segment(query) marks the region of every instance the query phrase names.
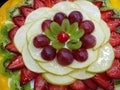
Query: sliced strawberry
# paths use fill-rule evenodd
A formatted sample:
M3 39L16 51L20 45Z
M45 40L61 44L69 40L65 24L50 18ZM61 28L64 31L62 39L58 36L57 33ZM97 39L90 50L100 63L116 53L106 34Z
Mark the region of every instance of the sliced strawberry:
M35 73L31 71L24 67L24 68L21 69L20 78L20 86L23 86L24 85L36 77L37 77L38 74Z
M120 27L120 18L110 18L107 22L108 26L109 26L111 31L115 31L118 27L119 25Z
M26 6L22 6L21 5L20 10L24 17L25 15L25 17L28 16L28 14L32 12L34 9L31 7Z
M120 34L115 32L111 32L110 41L109 39L110 44L114 47L120 44Z
M116 13L112 10L104 10L106 11L101 11L101 16L103 20L107 22L111 17L111 16L115 14Z
M45 0L44 2L47 7L52 7L55 3L56 0Z
M33 4L34 9L41 8L39 7L44 7L45 5L43 1L45 0L41 1L43 0L34 0L34 6Z
M12 41L15 35L17 30L18 30L18 29L17 25L16 27L14 27L8 32L8 36L11 41Z
M116 59L115 59L113 63L111 68L107 71L107 75L112 78L116 79L120 79L120 60Z
M19 27L23 25L25 21L25 18L22 16L15 16L14 18L13 16L13 21L15 24L16 25Z
M82 81L92 90L97 90L98 87L96 83L91 79L87 79Z
M35 79L34 86L34 90L46 90L47 86L47 83L41 75L38 75Z
M67 89L68 87L67 86L63 86L53 85L49 84L49 88L48 86L49 90L69 90Z
M7 69L12 70L17 70L23 68L24 66L23 60L21 55L17 55L19 56L14 57L12 61L11 61L7 67Z
M86 85L81 81L80 80L76 80L75 82L70 85L71 89L76 90L88 90Z
M114 46L114 50L115 58L120 58L120 45L119 45L115 47Z
M98 8L102 7L103 3L102 1L96 1L92 3L98 7Z
M19 53L15 46L13 42L11 42L4 47L9 51L14 53L19 54Z
M114 81L105 74L107 73L101 73L96 75L94 75L96 76L92 78L98 85L106 90L114 90Z

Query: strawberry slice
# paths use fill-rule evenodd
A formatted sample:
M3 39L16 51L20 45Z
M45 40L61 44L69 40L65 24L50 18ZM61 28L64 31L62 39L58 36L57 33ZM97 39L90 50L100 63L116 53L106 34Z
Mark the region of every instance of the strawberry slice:
M107 71L107 75L112 78L116 79L120 78L120 60L116 59L115 59L113 63L111 68Z
M94 75L96 76L92 78L98 85L106 90L114 90L114 81L105 74L107 73L101 73L96 75Z
M43 0L34 0L34 6L33 4L34 9L41 8L39 7L44 7L45 5L43 1L45 0L41 1Z
M118 27L119 25L120 27L120 18L110 18L107 23L110 28L111 31L115 31Z
M13 42L11 42L4 47L9 51L14 53L19 54L19 53L15 46Z
M97 6L99 8L101 8L103 4L103 2L101 1L96 1L92 3Z
M109 39L110 44L114 47L120 44L120 34L115 32L111 32L110 41Z
M14 27L8 32L8 36L11 41L12 41L18 29L17 25L16 27Z
M48 86L49 90L68 90L68 87L66 86L61 86L49 84L49 88Z
M44 2L47 7L51 7L55 4L56 0L45 0Z
M47 83L41 75L38 75L35 79L34 86L34 90L46 90L47 86Z
M31 7L26 6L22 6L21 5L20 10L24 17L25 15L25 17L28 16L28 14L32 12L34 9Z
M25 18L22 16L17 16L13 17L13 20L14 24L18 26L19 27L23 25L25 21Z
M24 85L36 77L37 77L38 74L35 73L31 71L24 67L24 68L21 69L20 78L20 86L23 86Z
M19 56L14 57L12 61L11 61L7 67L7 69L12 70L18 70L24 67L24 65L23 60L21 55L17 55Z
M120 45L119 45L115 47L114 46L114 50L115 58L120 58Z
M88 90L86 85L81 81L80 80L76 80L75 82L70 85L71 89L76 90Z
M97 84L91 79L87 79L82 81L92 90L97 90L98 88Z
M116 13L112 10L104 10L106 11L101 11L101 16L103 20L107 22L111 17L111 16L115 14Z

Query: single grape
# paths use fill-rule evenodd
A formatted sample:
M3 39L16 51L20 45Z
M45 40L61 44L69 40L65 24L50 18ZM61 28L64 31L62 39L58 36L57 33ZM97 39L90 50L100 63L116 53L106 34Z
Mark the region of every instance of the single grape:
M96 39L93 35L89 34L87 34L80 39L82 42L82 47L88 49L89 48L93 48L96 44Z
M54 59L56 55L56 51L52 46L48 45L49 46L44 47L41 53L41 57L45 60L50 61Z
M69 38L69 36L66 32L62 31L57 35L57 39L62 43L65 43Z
M72 25L74 23L77 22L80 24L82 21L83 17L81 13L82 12L76 11L74 11L70 13L68 17L69 20Z
M81 49L75 50L72 51L72 53L75 60L76 58L76 60L81 62L86 61L88 57L88 53L86 49L82 48Z
M68 17L64 14L65 13L59 12L57 13L56 13L53 19L54 21L61 25L63 20L64 19Z
M71 51L65 48L63 48L59 50L57 54L57 61L60 65L65 66L69 65L73 62L73 58L72 53Z
M37 48L42 48L48 45L49 45L50 41L50 39L46 36L42 34L38 35L33 39L33 45Z
M95 27L92 21L88 20L84 20L86 21L83 21L79 27L80 28L84 29L85 33L85 34L89 34L93 32L95 28Z
M50 24L52 23L52 20L45 20L42 24L42 29L43 33L45 30L50 28Z

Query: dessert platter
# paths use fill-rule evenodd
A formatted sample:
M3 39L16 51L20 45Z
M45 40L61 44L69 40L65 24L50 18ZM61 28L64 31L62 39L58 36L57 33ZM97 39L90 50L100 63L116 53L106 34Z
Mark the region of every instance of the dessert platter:
M0 90L120 90L120 4L119 0L8 0L0 9L0 56Z

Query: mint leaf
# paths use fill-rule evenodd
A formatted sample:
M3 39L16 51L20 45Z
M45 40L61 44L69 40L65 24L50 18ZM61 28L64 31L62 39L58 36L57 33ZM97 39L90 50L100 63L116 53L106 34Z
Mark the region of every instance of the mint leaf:
M71 35L70 40L76 40L81 38L84 34L84 30L80 29L82 30L79 30L75 32L72 34Z
M45 32L46 35L50 40L55 41L56 40L56 36L48 29L46 29Z
M82 42L78 40L72 40L67 43L67 47L72 50L78 49L82 46Z
M70 27L69 34L71 34L71 35L75 33L78 29L78 23L77 22L73 23Z
M61 26L62 26L62 30L68 32L69 32L70 28L70 23L68 19L64 19Z
M65 43L61 43L58 41L53 41L52 44L53 47L58 50L64 47L65 45Z
M50 29L52 33L56 35L61 31L62 31L62 29L58 23L54 22L53 21L50 25Z

